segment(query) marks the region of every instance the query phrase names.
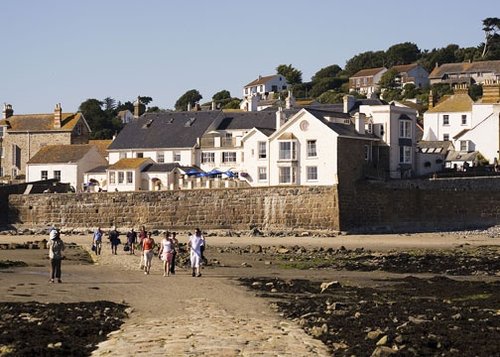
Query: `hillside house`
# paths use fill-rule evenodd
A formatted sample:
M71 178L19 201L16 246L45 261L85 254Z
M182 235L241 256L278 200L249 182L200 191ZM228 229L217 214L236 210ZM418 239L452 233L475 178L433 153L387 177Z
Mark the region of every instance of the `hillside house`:
M252 111L263 110L276 104L277 98L275 98L275 94L289 89L289 84L284 76L277 74L275 75L265 76L261 76L244 86L243 91L243 99L240 105L241 110Z
M414 64L398 65L394 66L389 69L391 70L395 70L398 74L396 79L400 87L403 88L407 84L414 84L416 88L423 88L429 86L429 73L420 65L416 63L412 63Z
M454 86L458 84L464 84L468 85L475 84L482 84L488 81L500 81L500 60L494 61L482 61L474 62L452 63L448 63L440 65L436 64L436 66L429 75L430 85L444 83Z
M379 67L377 68L363 69L359 71L349 78L349 87L350 91L354 91L367 96L370 97L374 94L379 91L379 86L378 84L382 76L388 69L384 67Z

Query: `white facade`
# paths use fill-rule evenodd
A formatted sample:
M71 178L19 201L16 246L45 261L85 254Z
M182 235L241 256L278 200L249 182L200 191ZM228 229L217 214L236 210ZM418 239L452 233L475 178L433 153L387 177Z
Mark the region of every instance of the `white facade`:
M77 192L82 190L84 181L84 176L85 172L102 165L106 165L107 161L99 154L96 148L92 148L79 160L75 162L65 163L45 163L27 164L27 173L26 182L48 179L59 179L60 182L69 184L74 187Z
M417 110L408 107L396 105L376 105L374 106L364 105L359 106L359 112L365 114L367 123L365 129L367 132L372 133L378 137L389 146L389 169L391 178L399 178L406 177L416 171L416 124Z
M242 138L248 130L242 130L223 130L211 133L205 136L201 140L202 148L200 151L199 157L193 165L199 166L203 171L210 171L216 169L222 171L232 170L239 171L244 167L244 152L242 142Z
M338 184L337 165L337 143L338 135L332 130L307 111L303 109L287 122L269 138L269 185L333 185Z
M254 127L243 139L243 155L245 159L244 166L241 176L252 186L269 186L269 137L259 130Z
M462 112L448 112L424 113L424 140L431 141L452 141L453 137L465 129L472 129L472 115L471 111L464 111Z
M288 89L288 83L285 77L279 74L273 76L259 77L259 79L255 81L244 87L243 92L243 97L246 98L250 96L258 95L262 98L265 94L265 93L278 92Z
M147 165L155 163L150 159L146 159L136 165L130 166L120 166L118 162L114 167L110 166L107 170L107 182L108 191L130 191L147 190L149 186L149 183L146 177L143 177L142 172Z
M182 166L189 166L196 165L197 159L196 149L192 148L188 149L184 148L175 149L177 148L161 149L160 148L156 150L147 149L141 150L113 150L109 151L109 163L112 165L121 159L126 158L149 158L158 163L177 163Z

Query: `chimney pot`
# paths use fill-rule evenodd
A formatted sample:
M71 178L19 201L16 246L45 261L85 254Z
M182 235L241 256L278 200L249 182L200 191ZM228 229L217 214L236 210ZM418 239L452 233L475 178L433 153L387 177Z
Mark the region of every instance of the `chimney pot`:
M57 103L55 106L54 113L54 129L60 129L62 125L62 108L61 103Z
M2 117L4 119L6 119L10 117L14 114L14 111L11 104L4 103L4 106L2 114L3 114Z

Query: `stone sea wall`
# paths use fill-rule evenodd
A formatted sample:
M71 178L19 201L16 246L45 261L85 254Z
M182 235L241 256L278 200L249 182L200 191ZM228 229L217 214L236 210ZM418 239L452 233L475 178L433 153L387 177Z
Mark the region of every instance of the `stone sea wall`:
M150 229L192 229L199 226L205 229L249 229L256 228L264 230L319 229L339 230L337 187L289 187L248 188L146 192L131 192L60 194L9 195L9 223L29 227L35 227L53 224L68 228L97 227L109 227L115 225L120 228L137 227L145 225Z

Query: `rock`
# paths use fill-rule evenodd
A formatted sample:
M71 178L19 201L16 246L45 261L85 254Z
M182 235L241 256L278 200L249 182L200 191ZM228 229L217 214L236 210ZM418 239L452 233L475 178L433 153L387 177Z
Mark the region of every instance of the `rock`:
M289 249L288 249L284 247L281 247L277 249L277 253L280 254L288 254L290 252Z
M371 355L373 357L382 357L389 356L395 353L397 351L395 351L389 347L385 346L377 346Z
M345 343L341 342L339 343L333 343L332 346L334 351L344 349L346 349L350 347Z
M359 319L361 317L361 313L358 311L354 314L354 318Z
M321 292L319 293L322 293L331 287L340 287L340 283L337 281L333 281L329 282L325 282L321 283L320 288L321 288Z
M253 244L251 245L250 245L248 249L250 253L254 254L261 253L262 253L263 250L261 245Z
M382 346L387 344L388 337L386 336L388 335L385 335L377 341L376 345L378 346Z
M417 325L419 325L425 323L432 322L429 320L420 318L411 316L408 317L409 321Z
M311 335L314 337L318 338L322 336L323 335L328 333L328 326L325 324L321 325L323 326L313 326L310 331Z
M378 338L384 333L381 330L377 329L378 330L370 331L367 334L367 338L371 340L374 340Z
M451 316L452 319L455 320L460 320L462 317L460 313L458 313L456 314Z
M309 237L311 235L310 232L302 232L300 235L300 237Z

